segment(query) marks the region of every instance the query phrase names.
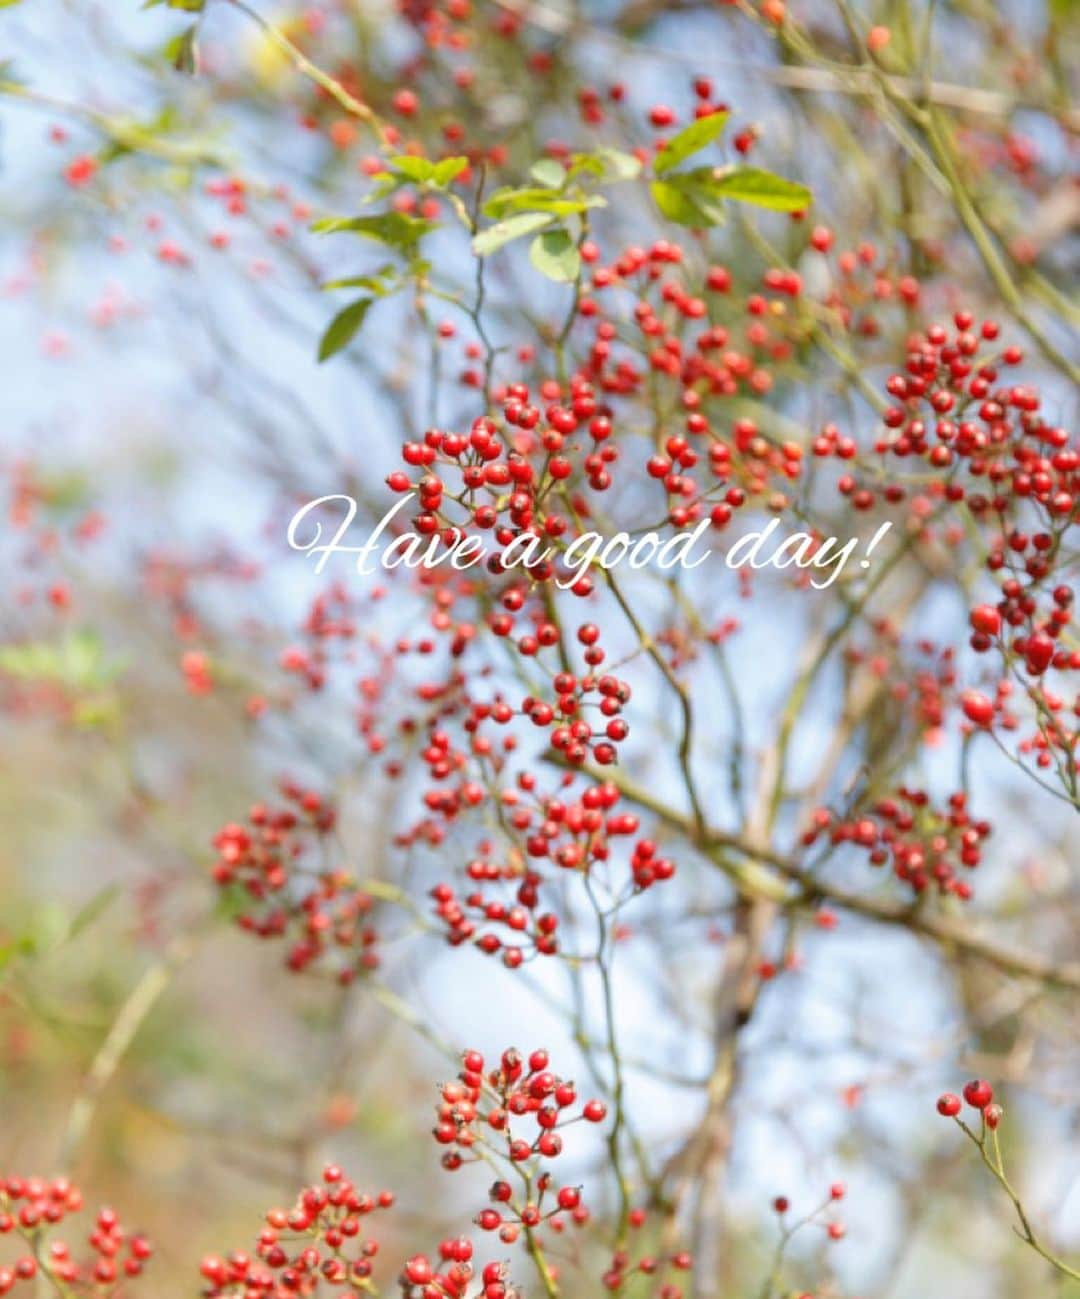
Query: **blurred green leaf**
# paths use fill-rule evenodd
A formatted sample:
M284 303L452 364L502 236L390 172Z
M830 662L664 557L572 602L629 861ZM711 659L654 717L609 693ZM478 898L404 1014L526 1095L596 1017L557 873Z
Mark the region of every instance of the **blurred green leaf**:
M374 271L325 282L320 286L325 291L347 288L363 288L376 297L382 297L393 291L400 283L397 267L392 263L385 263Z
M197 24L193 23L167 43L165 50L165 58L178 71L186 75L194 76L198 69Z
M373 300L369 298L361 298L342 309L331 321L320 341L318 352L318 359L320 363L328 359L346 347L361 327Z
M812 193L808 187L763 170L748 168L740 168L729 173L718 176L715 180L715 192L722 197L778 211L789 212L806 210L812 202Z
M669 171L683 161L704 149L722 134L729 116L728 112L717 112L697 120L676 134L657 155L653 165L654 173L659 176Z
M391 159L391 166L402 179L420 184L443 188L459 176L468 166L468 159L464 157L452 157L435 162L422 158L409 155L401 155Z
M95 633L88 631L74 631L59 643L37 642L0 647L0 670L20 679L51 682L80 691L100 689L115 680L123 670L123 661L107 658L100 640Z
M529 256L534 267L547 277L558 282L573 282L580 272L581 258L579 250L570 234L562 228L545 231L536 237L530 245Z
M570 175L574 176L583 173L588 173L603 181L612 182L632 180L641 175L642 167L641 160L632 154L609 148L603 148L592 152L575 154L571 160Z
M550 225L554 219L550 214L542 212L523 212L500 221L477 234L472 242L473 251L480 257L489 255L507 243Z
M778 211L790 212L805 210L812 201L812 193L807 187L767 172L745 167L728 171L706 167L664 175L664 179L652 182L651 191L659 209L668 219L693 228L703 228L722 224L725 218L723 201L738 201Z
M346 218L328 218L315 221L310 228L315 232L330 234L344 232L354 233L375 240L404 251L412 250L423 236L434 228L433 223L395 211L375 215Z
M710 188L712 173L711 168L700 171L673 174L662 181L653 181L650 187L655 203L663 215L678 224L694 228L705 228L722 224L725 219L722 203Z
M542 158L530 167L530 175L540 185L549 189L560 189L567 179L567 171L557 160L550 158Z
M515 188L505 187L492 194L484 205L483 212L496 221L518 212L546 212L553 216L562 217L578 214L593 208L606 206L606 200L600 195L569 194L547 187L531 187Z

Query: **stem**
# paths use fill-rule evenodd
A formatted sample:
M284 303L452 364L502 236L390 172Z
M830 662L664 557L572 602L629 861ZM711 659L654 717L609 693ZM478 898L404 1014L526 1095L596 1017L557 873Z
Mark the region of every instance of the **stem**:
M254 22L270 40L301 73L327 93L343 110L369 126L373 131L384 149L391 150L392 146L383 123L371 108L351 94L341 83L317 66L280 30L242 0L226 0L232 6Z
M990 1130L993 1144L993 1155L988 1151L985 1126L983 1136L976 1135L963 1120L958 1118L957 1123L979 1150L981 1159L1011 1200L1021 1226L1017 1234L1039 1255L1061 1273L1073 1280L1080 1281L1080 1272L1052 1254L1039 1240L1032 1227L1019 1197L1006 1176L996 1130Z
M101 1097L145 1021L176 974L194 953L197 942L193 934L179 935L168 945L163 956L143 974L122 1005L92 1062L69 1113L61 1145L60 1164L63 1169L70 1169L79 1157Z

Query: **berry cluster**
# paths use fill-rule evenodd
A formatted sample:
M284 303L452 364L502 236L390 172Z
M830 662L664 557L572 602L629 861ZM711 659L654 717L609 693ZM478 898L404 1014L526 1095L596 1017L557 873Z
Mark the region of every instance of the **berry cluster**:
M918 895L934 884L940 892L968 901L972 892L969 883L957 874L957 865L972 871L981 861L981 843L992 833L989 822L973 819L967 809L966 795L958 791L949 797L947 810L936 809L926 791L900 786L892 797L875 802L868 814L842 819L826 809L817 809L810 829L803 834L802 843L809 847L825 834L833 845L851 844L868 852L870 864L879 868L891 863L894 875Z
M466 1299L476 1274L473 1262L474 1245L466 1237L444 1239L440 1242L438 1263L433 1263L426 1254L415 1255L406 1262L400 1278L406 1299ZM475 1299L518 1299L519 1292L508 1285L508 1266L499 1260L485 1264L480 1273L480 1289L473 1292Z
M640 822L635 814L613 811L621 796L613 784L588 784L576 798L569 799L562 793L538 796L536 777L523 771L514 786L500 790L499 801L508 835L518 840L519 848L501 863L493 859L495 844L486 839L464 869L471 888L462 896L449 882L440 882L430 890L437 918L446 926L448 942L454 947L471 941L486 955L500 954L508 968L516 968L532 955L552 956L558 954L559 915L540 906L547 878L541 863L550 861L559 871L588 875L612 860L612 840L637 835ZM676 866L650 838L635 839L629 862L629 878L615 896L621 901L674 877ZM502 883L513 887L511 901L492 896L489 890Z
M87 1240L92 1255L80 1261L66 1242L47 1234L83 1208L83 1193L66 1178L55 1179L0 1177L0 1236L18 1233L32 1249L9 1266L0 1267L0 1296L9 1292L19 1281L32 1281L42 1272L62 1294L71 1286L99 1296L121 1296L125 1282L139 1276L153 1251L145 1235L127 1232L114 1210L105 1207L99 1211Z
M393 1205L393 1195L385 1190L374 1196L359 1192L337 1165L329 1165L323 1170L322 1183L304 1188L291 1210L271 1209L256 1242L253 1256L244 1251L234 1251L226 1257L208 1256L202 1260L200 1270L206 1284L203 1292L207 1299L293 1299L297 1297L368 1290L379 1243L365 1235L367 1216Z
M516 1242L522 1229L530 1234L544 1222L559 1231L563 1212L579 1224L589 1220L578 1187L556 1188L544 1162L556 1159L563 1151L563 1129L575 1122L601 1123L606 1117L606 1107L600 1100L587 1100L575 1114L578 1101L576 1087L550 1071L547 1051L535 1050L526 1058L514 1049L507 1049L496 1067L485 1073L485 1058L477 1051L466 1051L458 1079L442 1085L433 1137L444 1148L443 1166L451 1172L482 1159L501 1161L519 1186L516 1190L509 1180L498 1179L489 1190L491 1205L477 1216L476 1223L484 1231L497 1231L503 1244ZM522 1134L525 1123L536 1131Z
M296 973L316 966L333 971L340 983L350 983L358 974L377 967L377 933L369 921L374 902L344 870L325 865L332 848L329 837L335 825L335 812L318 793L285 781L281 789L291 806L275 810L260 804L250 809L246 825L231 823L221 828L212 840L219 857L212 870L214 882L235 901L237 925L260 938L285 938L289 943L285 964Z
M963 1086L963 1099L971 1108L979 1113L985 1128L992 1131L997 1129L1003 1115L1002 1107L994 1102L994 1093L991 1084L983 1079L972 1079ZM962 1109L961 1098L955 1094L946 1092L939 1097L937 1103L938 1113L945 1117L958 1119Z

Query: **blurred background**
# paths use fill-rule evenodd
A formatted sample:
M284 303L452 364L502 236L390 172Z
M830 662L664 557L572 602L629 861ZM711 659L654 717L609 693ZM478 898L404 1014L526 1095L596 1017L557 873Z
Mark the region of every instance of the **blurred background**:
M364 1189L393 1188L402 1206L380 1239L394 1258L466 1228L477 1198L438 1168L430 1115L453 1050L548 1046L559 1073L589 1081L575 1027L600 1025L599 989L554 961L515 972L434 932L423 895L476 851L468 826L435 843L396 839L416 818L419 778L388 779L387 761L408 758L411 691L437 670L394 649L423 634L421 598L339 570L320 576L284 543L287 518L308 498L347 491L375 518L392 502L382 480L399 465L399 442L432 424L458 429L478 414L474 323L435 302L422 325L407 294L382 304L356 347L319 366L314 347L334 308L320 283L356 271L342 247L309 232L311 218L353 212L370 188L370 141L283 58L267 34L235 7L27 0L0 10L0 335L3 339L0 738L0 1176L66 1170L158 1243L153 1288L166 1297L193 1292L200 1253L250 1245L264 1213L335 1158ZM1080 1249L1075 1002L940 955L909 933L844 916L835 931L802 924L772 956L797 960L764 990L733 1111L721 1233L701 1296L756 1294L774 1246L773 1196L809 1209L842 1179L846 1240L795 1242L796 1273L815 1295L1000 1299L1067 1293L1006 1228L1010 1209L933 1102L971 1073L994 1077L1008 1110L1004 1141L1029 1213L1065 1251ZM809 184L839 247L880 244L880 263L921 278L926 320L955 309L1001 310L953 210L904 152L903 126L869 97L812 84L766 28L735 6L638 0L571 7L477 3L467 47L430 39L431 8L324 1L262 12L314 59L391 116L400 87L416 87L431 120L400 129L507 155L523 171L551 142L593 136L627 149L648 139L647 108L659 102L692 112L694 76L705 76L762 164ZM854 5L857 22L889 24L899 72L920 56L931 16L935 75L972 95L955 109L983 208L1018 277L1067 292L1076 270L1075 110L1066 110L1075 10L1070 4L889 3ZM361 878L395 881L417 900L417 912L386 906L378 977L346 988L287 974L280 945L255 942L230 922L210 878L214 834L288 777L335 799L341 860ZM615 976L631 1116L660 1166L701 1116L713 1049L713 993L733 918L726 882L679 844L679 882L627 908ZM775 733L797 650L827 615L776 575L756 577L752 601L739 575L714 567L687 582L708 623L737 618L737 708L703 666L700 770L712 822L729 825L739 812L732 763L750 770ZM1010 944L1045 954L1077 952L1075 815L986 743L974 749L973 803L996 827L978 877L977 914ZM852 642L885 656L889 679L917 682L951 643L964 661L973 564L943 546L936 571L902 567L888 593L907 617L897 644L862 626ZM874 413L844 376L796 352L769 400L796 429L835 419L871 438ZM562 316L566 293L511 256L491 275L489 312L508 360ZM962 750L955 726L926 743L885 706L836 777L839 785L891 744L912 756L904 776L943 797L957 787ZM362 632L332 651L325 687L312 693L281 662L335 576ZM629 770L657 791L675 790L674 735L661 685L638 665ZM837 661L808 706L793 743L793 783L812 784L855 666ZM743 296L760 283L759 249L735 220L710 245ZM659 223L635 192L601 216L608 248L656 239ZM899 361L913 317L889 302L880 340L867 331L865 374L882 380ZM389 681L378 702L389 755L372 755L357 730L357 678ZM565 1157L604 1208L601 1137L576 1130ZM827 56L847 39L840 9L810 2L791 6ZM450 284L472 275L465 239L440 230L425 251ZM1075 391L1033 351L1030 369L1056 419L1075 417ZM895 897L853 857L837 878ZM641 581L642 608L666 620L668 594ZM1031 288L1056 347L1076 344ZM798 267L810 284L828 273L812 253ZM766 215L770 238L789 239L787 218ZM628 518L643 507L630 490L616 507Z

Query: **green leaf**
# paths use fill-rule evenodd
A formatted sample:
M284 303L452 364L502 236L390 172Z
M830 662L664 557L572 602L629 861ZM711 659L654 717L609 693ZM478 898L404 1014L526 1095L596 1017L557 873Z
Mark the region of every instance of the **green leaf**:
M567 178L566 169L556 160L552 158L543 158L534 163L530 169L530 174L541 186L552 189L560 189Z
M765 171L751 168L741 168L714 178L715 191L719 196L778 211L789 212L806 210L812 202L812 192L805 186Z
M659 209L668 219L693 228L701 228L721 224L724 219L724 200L740 201L779 211L791 212L805 210L812 201L811 191L804 186L764 171L748 168L727 171L705 167L669 174L651 184L651 191Z
M658 154L653 165L654 173L659 176L669 171L687 158L701 151L718 138L725 128L729 114L723 111L711 114L695 121L675 135Z
M432 177L431 183L438 187L445 187L463 173L469 167L469 161L466 157L456 156L444 159L436 163Z
M378 298L384 296L392 291L398 278L397 267L392 263L386 263L375 270L367 273L325 282L320 287L325 291L347 288L363 288Z
M561 228L544 231L532 241L529 251L530 260L534 267L547 277L558 282L573 282L580 272L581 258L579 250L568 232Z
M347 218L328 218L315 221L310 228L317 233L328 233L351 232L403 250L411 250L425 234L434 228L433 223L395 211L380 214Z
M464 157L453 157L434 162L427 159L408 155L402 155L391 158L391 165L399 176L418 184L430 185L439 188L445 187L468 167L468 159Z
M22 2L22 0L0 0L0 9L11 7Z
M569 195L547 187L527 187L518 189L507 187L494 192L484 205L483 212L492 219L499 220L516 212L546 212L559 218L580 213L592 208L606 206L606 201L601 195Z
M177 71L185 75L194 76L198 70L197 23L193 23L183 31L167 43L164 53L167 60Z
M587 172L603 181L610 182L629 181L641 175L642 167L641 160L632 154L609 148L603 148L593 152L574 155L571 161L570 175L574 176L583 172Z
M318 350L318 361L322 363L346 347L360 329L373 300L369 298L361 298L342 309L331 321L321 338Z
M480 257L489 255L507 243L548 226L552 223L554 217L544 212L523 212L510 217L491 226L477 234L472 242L473 251Z
M74 631L58 644L35 642L0 647L0 670L20 679L32 681L48 681L76 690L98 690L110 683L122 672L123 666L119 661L107 659L100 639L91 631Z
M711 173L706 169L704 177L700 172L677 173L662 181L653 181L650 187L654 200L663 215L678 224L697 229L706 228L722 224L725 219L722 203L710 190Z

